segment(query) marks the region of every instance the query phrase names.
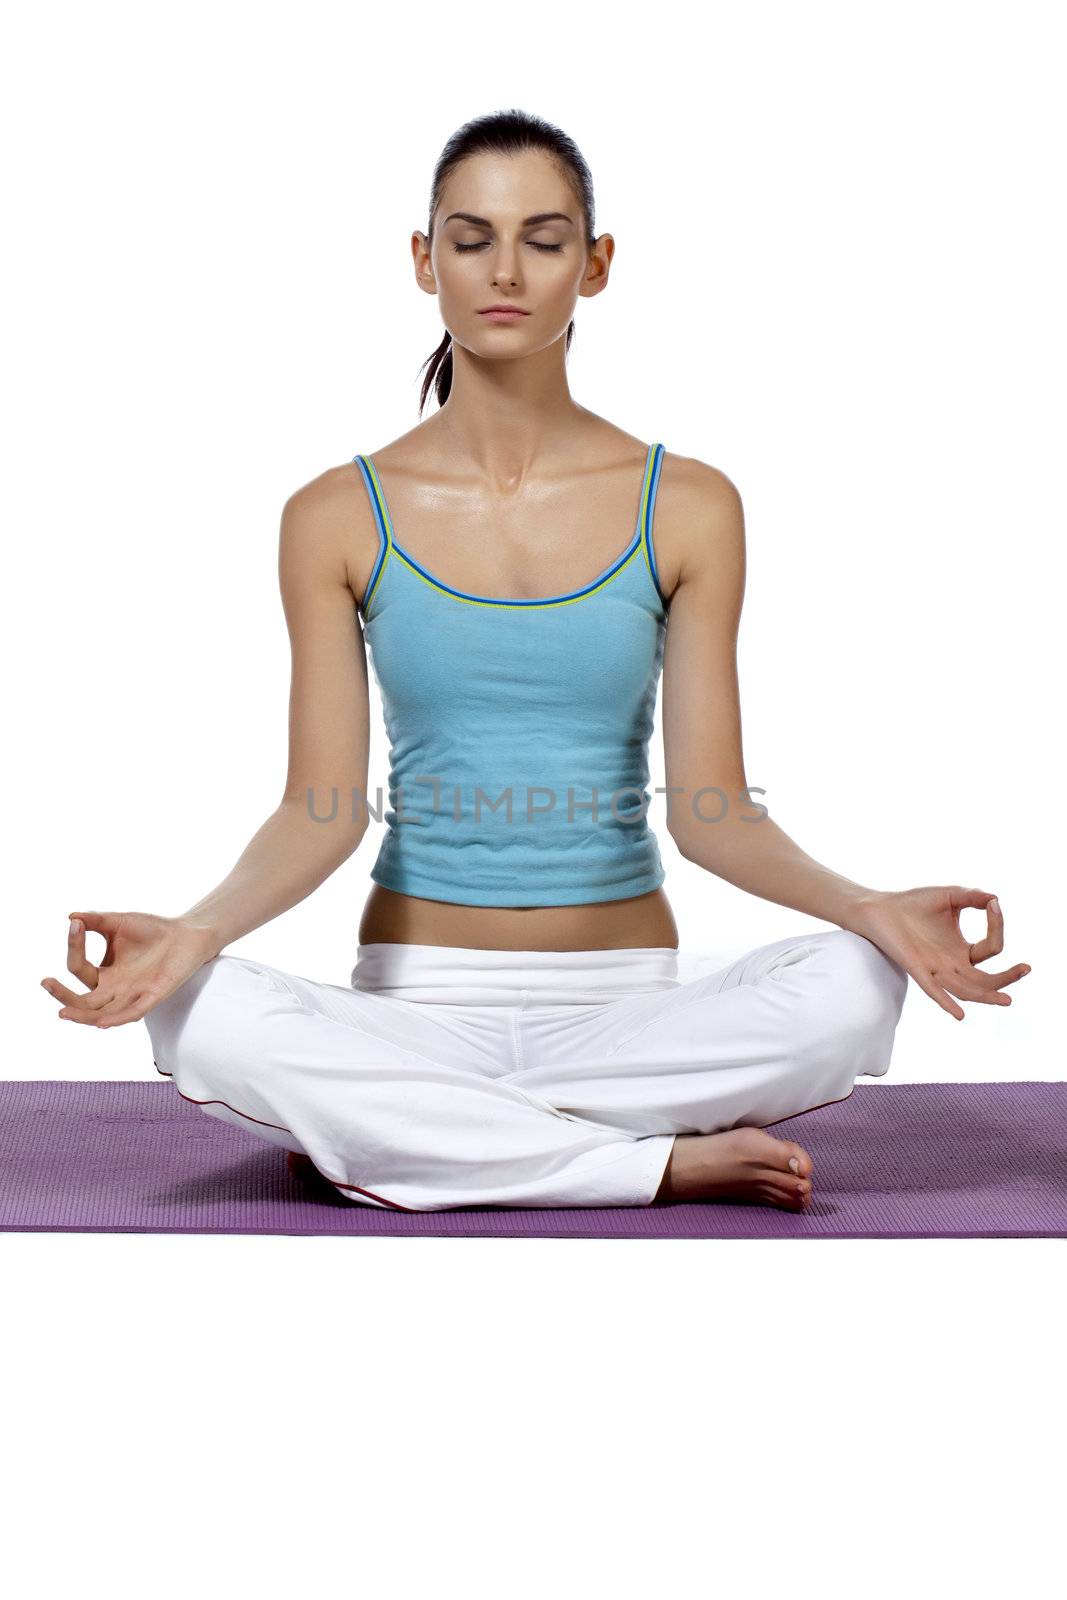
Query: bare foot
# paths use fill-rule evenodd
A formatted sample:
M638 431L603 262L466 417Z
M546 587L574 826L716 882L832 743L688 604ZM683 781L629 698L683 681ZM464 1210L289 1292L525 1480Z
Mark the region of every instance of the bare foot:
M803 1210L811 1195L812 1158L797 1142L781 1139L758 1127L747 1126L707 1135L678 1135L659 1190L652 1204L665 1204L710 1199L756 1204L767 1204L791 1210ZM796 1171L790 1168L790 1159L796 1160Z

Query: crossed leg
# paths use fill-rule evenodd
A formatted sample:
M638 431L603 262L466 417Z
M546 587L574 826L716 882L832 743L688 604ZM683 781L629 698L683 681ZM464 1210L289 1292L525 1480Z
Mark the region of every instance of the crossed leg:
M478 1206L647 1206L657 1193L671 1148L670 1136L648 1137L594 1126L534 1102L501 1074L500 1054L472 1043L471 1027L454 1030L437 1008L305 979L249 958L216 956L145 1016L157 1070L171 1077L180 1093L213 1116L309 1158L323 1176L352 1201L404 1210L431 1210ZM479 1021L476 1008L466 1008L471 1026Z
M801 1145L762 1132L771 1124L850 1096L858 1075L883 1076L889 1068L895 1032L906 994L908 974L870 941L848 930L834 929L780 939L750 951L719 970L670 989L565 1018L532 1010L524 1014L526 1065L508 1080L552 1107L606 1129L620 1129L644 1136L673 1132L677 1137L657 1199L736 1198L797 1207L810 1199L813 1161Z
M811 1159L800 1147L757 1130L852 1093L855 1075L885 1073L906 988L907 975L868 940L838 929L776 941L677 988L594 1006L532 1007L520 1013L525 1064L504 1074L496 1037L478 1045L479 1029L499 1022L474 1006L441 1008L305 979L244 957L217 956L145 1017L157 1070L172 1077L180 1093L208 1113L306 1157L339 1192L360 1203L415 1211L475 1206L620 1206L675 1198L728 1197L762 1185L773 1204L810 1188ZM446 1013L464 1013L464 1027L446 1026ZM789 1157L799 1182L786 1192Z

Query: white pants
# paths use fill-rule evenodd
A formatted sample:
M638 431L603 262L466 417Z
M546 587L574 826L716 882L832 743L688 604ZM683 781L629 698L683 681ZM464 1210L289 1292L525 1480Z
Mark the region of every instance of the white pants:
M360 944L350 988L313 981L248 958L223 954L209 961L145 1017L156 1067L207 1113L290 1150L304 1152L341 1194L358 1203L416 1211L476 1206L547 1207L648 1205L658 1192L675 1135L768 1125L850 1095L856 1076L885 1074L908 981L906 972L868 939L835 928L787 938L756 948L715 972L680 982L677 951L665 947L549 952L383 943Z

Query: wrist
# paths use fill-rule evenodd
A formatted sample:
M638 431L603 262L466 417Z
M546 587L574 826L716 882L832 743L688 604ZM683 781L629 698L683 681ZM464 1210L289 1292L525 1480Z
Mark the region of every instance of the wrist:
M852 899L840 924L846 930L865 935L872 919L890 897L890 892L871 889L863 889Z
M204 952L203 957L204 961L211 959L219 953L228 941L223 932L217 925L202 917L194 914L183 914L173 919L174 923L181 931L196 947Z

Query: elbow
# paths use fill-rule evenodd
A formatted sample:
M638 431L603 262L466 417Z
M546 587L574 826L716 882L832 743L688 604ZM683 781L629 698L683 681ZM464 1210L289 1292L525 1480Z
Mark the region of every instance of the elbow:
M342 836L342 842L340 847L342 851L342 859L347 860L357 851L367 830L367 824L363 823L346 829Z
M356 852L368 830L368 823L366 817L361 820L350 822L340 829L339 840L339 848L342 853L342 859L347 859Z
M676 826L668 830L676 849L684 859L710 871L718 871L718 865L724 858L724 850L728 851L728 845L723 839L722 830L716 830L711 824L693 820L686 826Z
M676 824L667 828L667 832L679 854L685 859L692 861L696 859L695 853L695 842L691 830Z

